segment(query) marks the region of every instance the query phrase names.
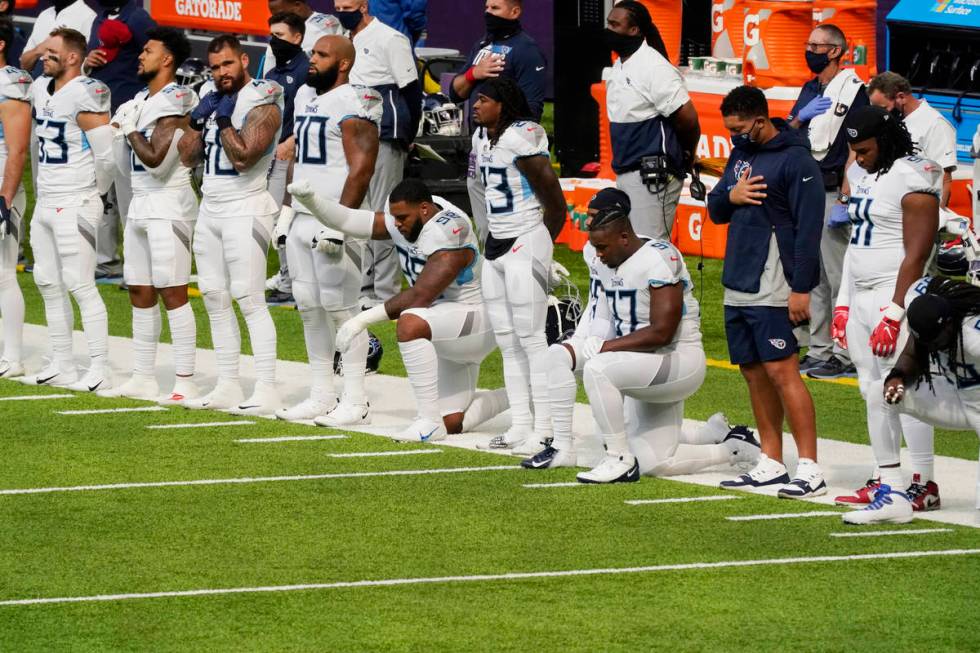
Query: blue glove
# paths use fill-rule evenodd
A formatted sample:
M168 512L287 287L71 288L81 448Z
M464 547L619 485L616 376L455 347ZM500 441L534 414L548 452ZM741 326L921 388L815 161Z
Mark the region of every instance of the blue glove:
M215 114L215 119L228 118L230 119L235 109L237 98L237 92L233 95L226 95L222 96L216 107Z
M831 210L831 211L827 224L828 228L836 228L845 226L851 223L847 205L839 203L835 203Z
M190 116L191 120L197 122L203 122L215 112L219 102L223 96L216 91L212 91L203 97L197 106L192 112Z
M833 103L830 98L823 96L817 96L799 111L798 118L801 122L808 122L815 117L824 113L830 108Z

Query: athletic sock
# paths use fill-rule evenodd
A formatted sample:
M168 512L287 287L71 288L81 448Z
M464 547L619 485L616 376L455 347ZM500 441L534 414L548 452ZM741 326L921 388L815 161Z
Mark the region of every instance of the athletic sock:
M548 347L545 335L542 333L520 338L520 343L528 362L529 377L534 415L533 423L535 432L542 434L550 434L552 429L548 380L548 360L547 355Z
M894 467L881 467L881 484L890 486L892 490L899 492L904 492L906 488L904 477L901 467L896 466Z
M239 365L241 346L241 337L237 320L231 305L230 295L225 291L204 293L204 301L211 327L212 342L215 353L218 380L238 382L239 377Z
M190 377L195 373L196 361L196 322L193 310L189 302L177 308L167 311L168 321L170 326L175 372L178 377Z
M143 376L153 376L155 371L157 347L161 332L162 322L159 308L155 306L151 308L132 307L133 355L133 374Z
M350 404L362 406L367 404L364 379L366 371L366 363L369 346L369 337L366 330L355 337L347 351L341 355L343 367L343 389L344 400ZM352 311L348 310L329 312L335 330L354 315Z
M908 415L901 415L900 419L909 457L909 467L912 474L919 474L920 481L923 485L934 478L934 427Z
M88 345L88 353L91 360L91 366L96 369L107 364L108 334L108 318L105 305L94 283L84 285L72 291L74 297L79 307L84 332Z
M44 303L48 334L53 354L53 360L61 369L74 368L74 363L72 353L72 341L73 313L66 293L63 287L59 285L39 285L38 289Z
M334 383L333 360L335 333L332 322L324 309L318 307L299 311L302 321L311 376L310 399L327 403L331 397L336 397Z
M530 385L529 374L526 357L520 347L516 335L511 333L497 338L502 357L504 381L511 413L511 421L512 427L521 427L530 429L533 424L530 402Z
M553 447L560 450L569 450L573 444L573 435L572 431L574 407L577 387L573 365L572 354L561 344L550 346L546 355L548 388L552 431L554 436Z
M462 426L462 433L470 432L480 425L506 410L508 406L506 389L497 389L496 390L480 391L476 392L472 401L465 411Z
M276 358L277 338L276 329L263 294L257 294L238 299L238 303L246 323L252 348L256 381L273 385L276 381Z
M619 432L603 434L603 438L606 448L607 453L612 456L632 455L628 443L627 437L624 431Z
M25 313L25 304L23 296L13 271L8 276L4 276L0 281L0 316L3 322L3 353L2 358L12 362L21 362L22 348L23 328ZM0 275L5 275L3 271Z
M417 413L420 417L436 423L441 423L441 417L439 407L438 382L438 359L434 345L429 339L419 338L405 342L399 342L399 349L416 399Z

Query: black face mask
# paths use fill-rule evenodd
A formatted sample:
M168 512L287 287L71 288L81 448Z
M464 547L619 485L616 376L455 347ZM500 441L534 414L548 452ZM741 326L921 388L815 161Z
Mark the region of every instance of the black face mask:
M830 63L830 59L827 53L817 53L807 50L805 53L806 62L809 69L815 74L820 74Z
M100 5L101 6L108 9L116 9L120 8L126 4L128 0L98 0ZM69 1L62 4L71 4Z
M619 33L607 28L604 30L603 39L606 46L621 57L629 57L639 49L644 41L644 37L640 35L633 36Z
M902 109L895 105L889 112L895 119L895 120L900 122L904 120L904 115Z
M309 72L307 76L306 84L314 88L317 92L322 94L333 87L337 80L339 75L339 66L335 66L322 72Z
M359 24L363 18L361 11L357 10L351 11L336 11L334 14L345 29L349 31L355 29Z
M500 38L512 34L520 29L520 24L518 20L514 19L508 19L489 13L485 13L485 21L487 34L495 38Z
M300 45L291 43L273 35L270 39L269 44L276 61L276 64L280 66L284 65L300 53L302 49Z

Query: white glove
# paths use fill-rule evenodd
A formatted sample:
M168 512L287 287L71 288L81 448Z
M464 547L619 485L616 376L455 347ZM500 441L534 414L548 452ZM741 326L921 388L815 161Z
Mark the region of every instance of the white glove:
M119 117L118 122L120 131L124 137L128 137L133 132L137 131L137 117L134 111L127 111Z
M143 103L134 99L122 104L117 110L115 116L111 119L111 123L117 124L122 130L124 122L130 122L135 123L139 115L139 111L142 107Z
M337 259L341 257L343 253L343 241L336 237L336 232L322 228L314 237L311 244L311 248L326 255L332 259Z
M587 361L599 354L606 340L598 336L589 336L585 341L582 347L582 354L585 360Z
M561 264L555 261L552 261L549 271L549 284L550 288L554 288L560 285L570 278L570 272Z
M292 222L296 213L294 209L290 206L283 206L281 210L273 231L273 241L276 246L284 246Z
M366 329L373 324L387 321L390 319L386 311L384 304L382 303L358 314L347 321L338 329L335 341L335 349L343 354L349 349L353 341Z

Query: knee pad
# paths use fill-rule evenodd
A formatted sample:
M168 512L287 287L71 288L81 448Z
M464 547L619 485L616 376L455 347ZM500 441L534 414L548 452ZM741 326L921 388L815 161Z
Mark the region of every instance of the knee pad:
M293 281L292 286L293 296L298 310L302 311L306 310L310 310L321 307L319 300L319 291L315 285L307 282Z
M548 348L547 342L543 333L536 333L528 336L517 334L522 347L529 357L532 355L540 355L545 353Z
M572 355L563 344L555 344L548 347L547 352L547 361L548 369L561 368L573 370L573 364Z
M517 350L520 346L520 341L516 334L512 331L508 331L503 333L495 333L495 338L502 354L515 355Z
M232 306L230 293L224 290L215 290L211 291L207 291L203 293L203 299L207 313L216 313L231 309Z
M250 316L258 313L264 310L268 310L264 295L259 293L255 293L242 296L235 298L243 316L247 319Z

